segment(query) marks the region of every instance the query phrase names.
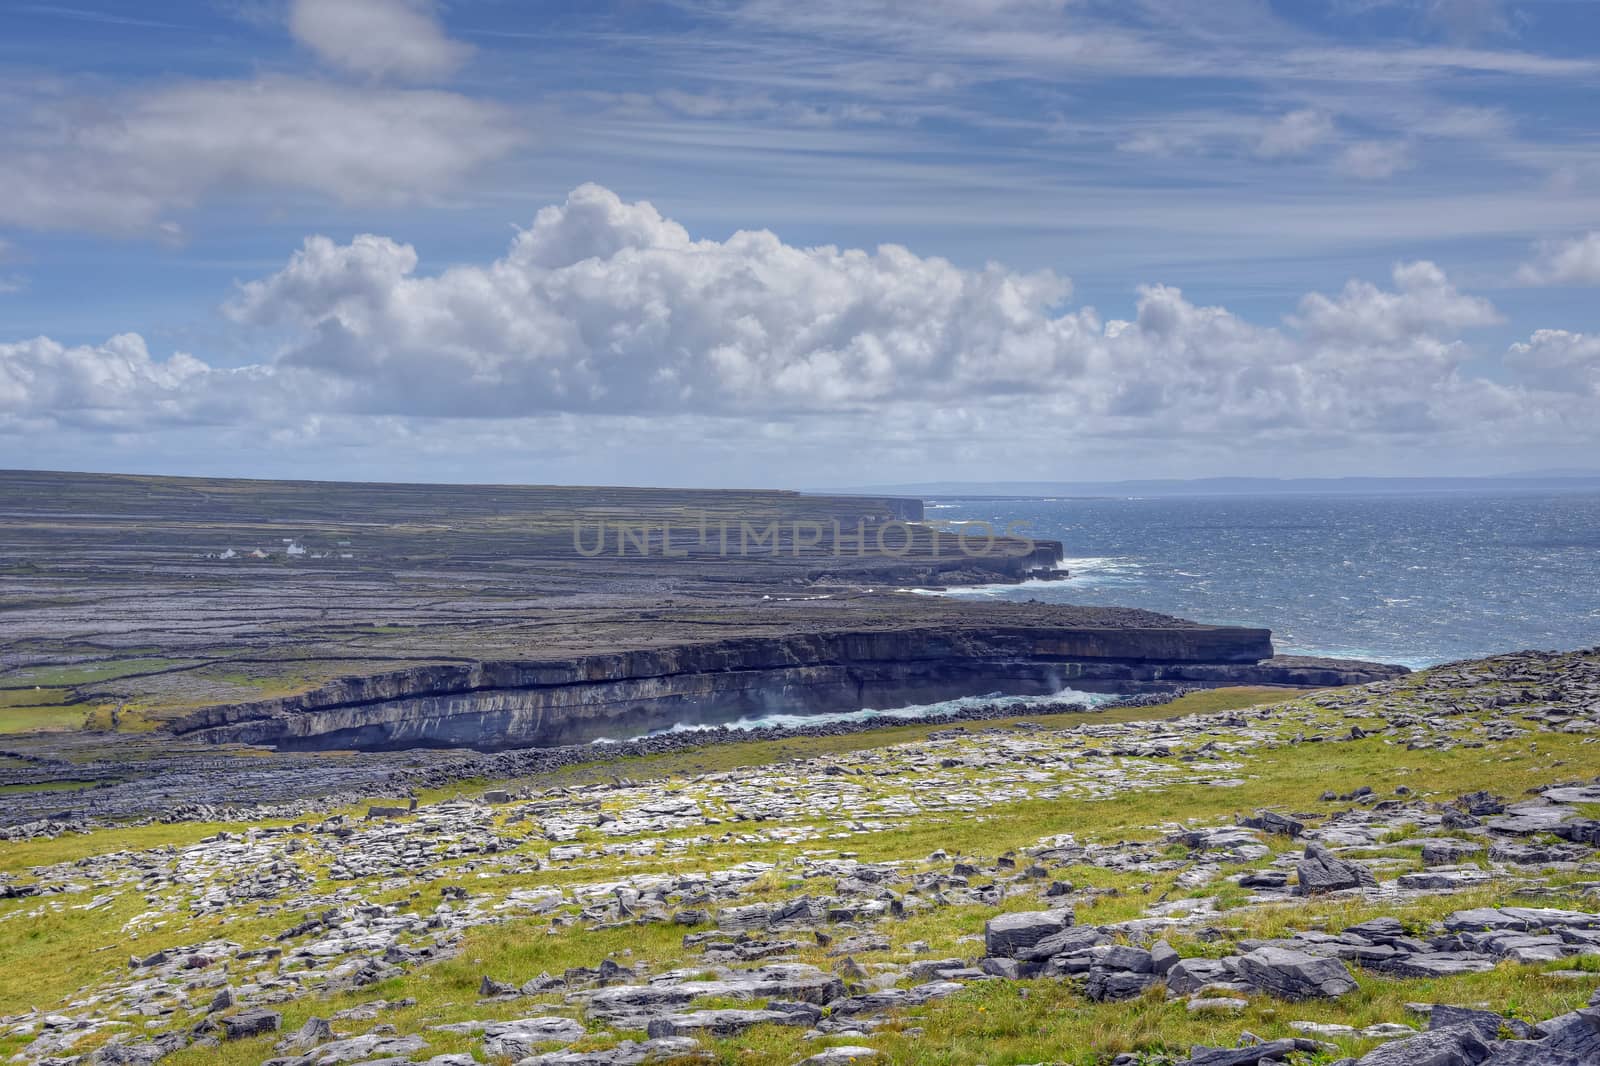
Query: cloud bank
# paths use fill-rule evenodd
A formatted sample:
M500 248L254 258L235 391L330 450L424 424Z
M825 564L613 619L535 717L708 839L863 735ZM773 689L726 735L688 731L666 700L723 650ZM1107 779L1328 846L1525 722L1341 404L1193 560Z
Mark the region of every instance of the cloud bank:
M387 236L309 237L280 271L241 286L224 308L229 317L277 350L256 365L227 369L182 352L157 360L134 334L73 348L45 338L0 345L0 425L16 433L56 427L127 432L214 425L292 435L309 422L330 418L408 423L604 419L717 436L735 425L775 450L829 433L890 437L922 425L974 439L1036 426L1064 441L1224 440L1242 450L1282 441L1313 449L1365 441L1546 440L1573 445L1595 439L1600 343L1582 334L1543 329L1504 354L1502 380L1467 373L1470 332L1502 321L1490 302L1459 290L1432 262L1399 263L1386 286L1353 279L1335 294L1308 293L1280 325L1260 325L1156 283L1140 289L1133 318L1103 320L1093 308L1069 306L1071 282L1051 273L1020 273L992 263L971 270L891 244L870 250L792 246L767 231L742 231L723 240L697 239L646 202L627 202L600 186L586 185L538 213L498 260L425 274L418 251Z

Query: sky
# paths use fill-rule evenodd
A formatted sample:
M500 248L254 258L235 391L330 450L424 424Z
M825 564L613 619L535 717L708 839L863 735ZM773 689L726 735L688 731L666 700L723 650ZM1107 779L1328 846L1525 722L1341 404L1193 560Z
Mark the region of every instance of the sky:
M156 6L94 0L0 0L0 467L329 479L807 487L921 481L1096 480L1218 476L1465 475L1600 466L1600 8L1598 0L806 0L169 0Z

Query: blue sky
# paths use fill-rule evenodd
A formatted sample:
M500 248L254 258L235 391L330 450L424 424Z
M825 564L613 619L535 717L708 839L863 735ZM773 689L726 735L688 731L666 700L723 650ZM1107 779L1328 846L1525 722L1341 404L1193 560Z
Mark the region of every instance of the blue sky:
M194 0L153 5L0 1L0 465L281 476L796 485L931 479L1497 472L1544 466L1592 466L1600 423L1600 95L1600 8L1587 0L1331 0L1321 3L1052 0L738 0L562 4L483 0Z

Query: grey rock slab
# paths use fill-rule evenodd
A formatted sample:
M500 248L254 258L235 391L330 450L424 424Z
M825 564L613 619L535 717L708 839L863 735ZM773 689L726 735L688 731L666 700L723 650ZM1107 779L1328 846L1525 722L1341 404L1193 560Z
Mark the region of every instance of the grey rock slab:
M585 1027L573 1019L557 1016L538 1016L491 1024L484 1028L484 1052L491 1057L507 1057L518 1059L531 1055L537 1045L552 1043L570 1043L585 1036Z
M1078 954L1105 942L1109 939L1100 929L1088 925L1071 927L1045 937L1029 947L1016 951L1015 957L1022 960L1039 961L1059 955Z
M1438 952L1400 955L1381 960L1364 960L1363 965L1367 968L1377 970L1385 974L1401 977L1431 978L1483 972L1494 968L1495 960L1474 954L1459 952Z
M1509 806L1503 815L1489 819L1485 824L1491 831L1511 835L1525 836L1543 832L1550 832L1565 822L1577 818L1577 810L1563 805L1534 801Z
M1428 867L1457 864L1463 857L1483 851L1484 846L1478 843L1451 838L1428 839L1422 844L1421 857L1424 865Z
M1545 1046L1542 1041L1501 1041L1493 1046L1490 1056L1482 1061L1478 1066L1594 1066L1598 1060L1577 1055Z
M648 1040L642 1043L624 1041L615 1048L602 1051L584 1052L559 1051L546 1053L523 1059L517 1066L645 1066L656 1063L710 1059L710 1054L693 1038L679 1037Z
M1486 1042L1500 1040L1503 1029L1523 1038L1533 1035L1533 1028L1518 1020L1510 1019L1491 1011L1441 1004L1435 1004L1429 1012L1428 1030L1469 1027Z
M1063 931L1074 924L1074 919L1071 910L1060 909L1040 912L1017 912L1000 915L988 921L985 927L985 941L986 953L992 956L1015 957L1045 938Z
M1358 1060L1358 1066L1476 1066L1488 1057L1491 1049L1470 1026L1433 1030L1408 1038L1387 1043L1372 1051Z
M1406 931L1398 919L1391 917L1381 917L1346 928L1341 936L1355 935L1373 943L1389 943L1406 936Z
M851 1066L877 1058L880 1053L872 1048L856 1045L843 1045L825 1050L801 1060L795 1066Z
M1180 960L1169 969L1166 975L1167 987L1172 994L1188 995L1199 991L1207 985L1227 978L1228 972L1225 965L1221 960L1197 957Z
M98 1066L149 1066L166 1056L186 1046L188 1040L182 1033L166 1033L150 1042L109 1044L97 1050L92 1057L92 1061Z
M577 998L586 999L589 1013L601 1017L643 1013L671 1013L701 996L720 996L744 999L778 998L822 1005L845 994L843 982L837 977L804 964L781 964L732 975L724 979L641 985L619 985L579 994Z
M1139 974L1150 974L1154 970L1152 953L1146 950L1125 945L1111 944L1090 948L1088 952L1092 968L1110 971L1126 971Z
M380 1034L368 1034L324 1044L305 1055L306 1060L314 1066L340 1066L380 1058L399 1058L407 1060L426 1048L426 1042L419 1036L395 1036Z
M274 1048L278 1051L298 1051L302 1052L332 1040L334 1036L330 1021L319 1017L312 1017L305 1022L300 1029L281 1040Z
M1112 1002L1136 998L1159 980L1154 974L1115 970L1091 969L1084 987L1084 995L1096 1002Z
M767 1010L716 1009L661 1016L651 1020L647 1027L647 1035L653 1039L694 1036L729 1037L743 1032L755 1026L764 1024L809 1026L814 1018L802 1013Z
M1192 1049L1188 1066L1256 1066L1264 1062L1280 1062L1293 1052L1312 1049L1314 1045L1310 1040L1280 1039L1241 1048L1210 1048L1196 1047Z
M1399 888L1416 891L1437 891L1456 890L1483 885L1493 879L1487 871L1469 867L1455 870L1441 870L1437 869L1400 875L1396 882Z
M1322 845L1313 842L1306 845L1303 858L1296 864L1298 890L1301 895L1312 895L1376 885L1376 877L1365 866L1337 858Z
M1232 1014L1245 1010L1249 1004L1247 999L1233 997L1215 996L1187 1000L1186 1009L1191 1014Z
M1600 1063L1600 1009L1588 1008L1571 1012L1545 1021L1534 1027L1545 1046L1578 1056L1587 1062Z
M1241 976L1264 991L1285 999L1335 998L1356 990L1357 985L1343 962L1336 959L1319 957L1290 949L1272 946L1264 946L1242 957L1239 963Z
M281 1014L263 1009L254 1009L240 1012L221 1020L227 1040L248 1038L279 1030L281 1024Z

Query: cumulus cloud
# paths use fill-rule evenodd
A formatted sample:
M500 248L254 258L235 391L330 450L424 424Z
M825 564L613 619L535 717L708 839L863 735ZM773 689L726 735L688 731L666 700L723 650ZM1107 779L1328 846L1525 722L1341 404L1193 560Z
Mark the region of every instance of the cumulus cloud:
M447 36L439 22L432 0L293 0L289 12L289 28L294 37L329 65L367 77L418 80L442 78L457 70L470 54L470 47Z
M1398 345L1422 336L1451 335L1466 329L1496 324L1502 319L1489 301L1458 292L1440 268L1427 260L1396 265L1391 273L1395 291L1382 291L1369 282L1354 279L1348 282L1337 299L1314 293L1302 298L1295 321L1312 340L1365 345Z
M1507 356L1507 364L1522 377L1542 387L1600 397L1600 334L1587 334L1551 329L1534 331L1528 341L1512 344Z
M33 107L0 123L11 147L0 159L0 223L34 227L82 227L126 231L156 228L168 211L191 207L204 195L222 189L257 188L306 189L345 201L406 202L439 194L481 164L507 153L519 140L502 109L449 92L358 88L317 81L270 77L257 80L191 82L109 100L35 99Z
M1539 244L1534 260L1521 266L1517 277L1524 283L1539 285L1600 285L1600 229L1567 240L1546 242Z
M11 429L43 422L114 428L223 424L256 428L265 439L310 440L332 426L373 421L391 436L408 425L469 424L603 426L639 437L665 431L701 433L703 446L794 448L794 441L876 439L937 422L968 440L1000 440L1022 423L1081 442L1229 439L1239 448L1384 439L1484 440L1525 431L1593 438L1593 340L1574 334L1541 333L1506 356L1519 381L1509 385L1467 375L1465 332L1501 321L1491 303L1458 290L1437 266L1425 261L1396 265L1389 288L1354 279L1333 295L1309 293L1281 327L1256 324L1162 284L1141 288L1133 318L1104 321L1092 308L1067 306L1071 283L1051 273L1020 273L995 264L970 269L889 244L872 250L792 246L765 230L699 240L651 206L588 184L540 212L496 261L427 273L417 249L389 237L309 238L280 271L241 286L225 309L234 320L284 345L269 362L228 370L182 354L157 362L135 336L74 349L43 339L0 347L0 411Z
M607 189L591 185L576 189L562 206L543 209L502 258L484 267L457 267L434 277L417 277L414 248L372 235L342 245L312 237L282 272L244 287L229 309L239 321L300 327L302 337L280 356L284 364L340 375L365 392L370 408L458 415L555 410L639 411L680 404L703 410L818 409L908 397L957 396L968 389L1015 391L1079 370L1082 349L1074 341L1093 325L1081 316L1049 314L1071 291L1066 281L1048 273L1018 274L994 265L974 272L891 245L869 251L792 247L766 231L738 232L725 241L696 240L645 202L625 203Z
M99 345L69 347L45 337L14 343L0 343L0 427L15 429L57 423L96 431L206 424L227 424L238 419L255 419L263 410L254 401L268 395L280 396L289 383L265 368L252 367L234 371L217 369L188 354L179 352L162 361L152 358L142 337L123 333Z

